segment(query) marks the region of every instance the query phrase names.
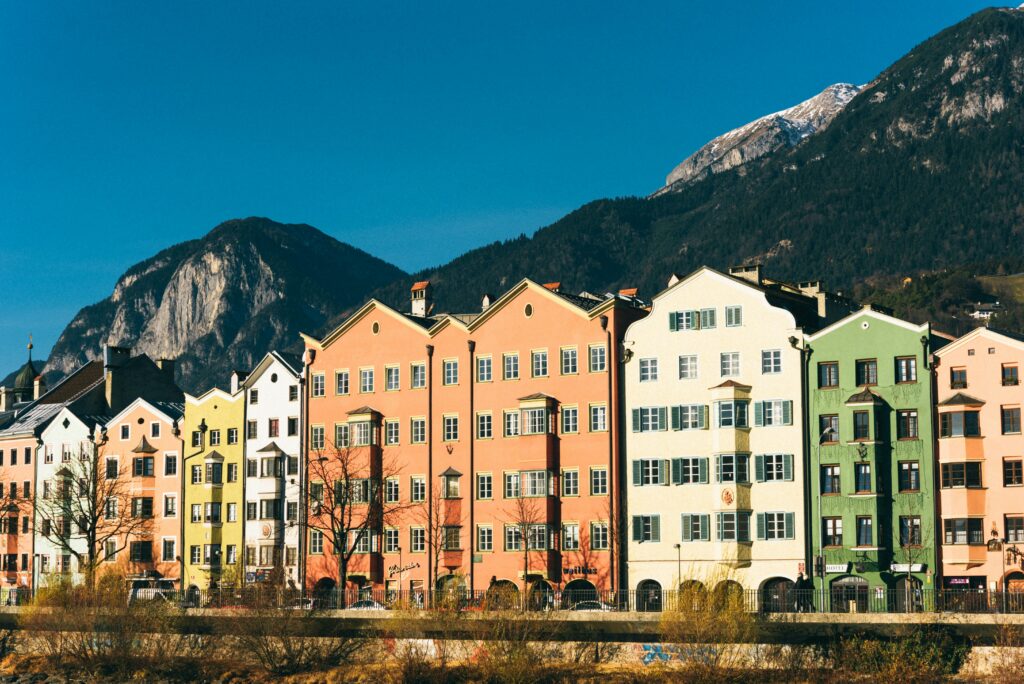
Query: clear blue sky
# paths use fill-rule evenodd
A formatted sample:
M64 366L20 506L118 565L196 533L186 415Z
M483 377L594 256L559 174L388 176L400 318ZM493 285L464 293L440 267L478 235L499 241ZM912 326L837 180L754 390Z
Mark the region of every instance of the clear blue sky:
M0 347L0 376L23 360L25 335L34 332L40 353L46 351L78 308L107 296L122 271L166 245L202 235L224 219L254 215L312 225L410 270L443 262L475 246L539 228L593 198L650 193L677 163L710 137L758 116L792 105L834 82L866 82L916 44L985 5L971 1L829 2L502 3L482 2L186 2L0 0Z

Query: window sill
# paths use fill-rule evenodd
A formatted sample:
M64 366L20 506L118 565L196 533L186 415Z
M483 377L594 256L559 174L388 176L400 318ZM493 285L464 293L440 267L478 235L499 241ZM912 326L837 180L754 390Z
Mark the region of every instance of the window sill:
M855 546L850 548L851 550L862 551L872 551L876 552L880 550L880 547L874 546Z
M879 496L879 493L875 492L856 492L849 495L851 499L852 498L875 498Z
M900 494L907 494L916 495L921 493L921 492L920 488L916 490L901 490L896 493Z

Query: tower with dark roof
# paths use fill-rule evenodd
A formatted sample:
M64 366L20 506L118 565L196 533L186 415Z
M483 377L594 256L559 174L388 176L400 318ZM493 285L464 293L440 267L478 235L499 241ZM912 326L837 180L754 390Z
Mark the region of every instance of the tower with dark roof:
M39 372L34 365L32 358L32 351L34 346L30 337L30 341L27 346L28 352L28 360L19 370L15 377L13 391L15 403L30 401L34 398L34 381L39 376Z

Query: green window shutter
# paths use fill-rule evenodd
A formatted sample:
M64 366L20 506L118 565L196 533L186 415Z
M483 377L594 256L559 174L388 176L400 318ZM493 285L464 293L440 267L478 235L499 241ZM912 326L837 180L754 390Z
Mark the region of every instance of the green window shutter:
M651 542L660 542L660 515L650 515L651 521Z
M707 429L709 423L708 419L709 405L703 405L701 411L699 415L699 429Z
M632 471L633 485L638 487L641 483L642 479L642 462L639 460L634 460L632 464Z
M682 458L674 458L671 462L671 478L672 484L682 484Z
M795 517L794 513L785 513L785 539L795 539Z
M632 432L639 432L641 427L640 414L640 409L632 409Z
M764 465L764 455L754 455L755 465L755 478L756 482L765 482Z
M657 410L658 418L659 430L662 431L666 430L668 421L667 418L667 411L666 407L659 407Z
M783 470L784 480L789 481L793 480L793 454L785 454L783 457Z
M710 515L704 514L700 516L701 534L701 540L706 541L710 541Z
M719 511L716 515L716 541L722 541L723 533L723 526L722 522L723 514Z
M792 425L792 400L787 400L782 402L782 425Z
M671 406L671 426L672 430L681 430L681 406Z
M685 542L692 541L692 516L689 514L682 514L681 519L681 540Z
M642 529L642 523L641 516L632 516L632 541L637 542L641 541Z
M754 403L754 416L755 414L754 423L755 427L763 426L764 422L764 411L763 402L758 401Z
M669 312L669 329L674 332L679 330L679 324L678 319L679 315L678 312Z
M766 519L764 513L756 513L756 534L758 540L764 540L766 535Z
M706 484L709 482L709 466L707 458L700 458L698 462L699 483Z
M669 466L669 462L666 458L659 461L659 484L664 485L669 484L668 473Z

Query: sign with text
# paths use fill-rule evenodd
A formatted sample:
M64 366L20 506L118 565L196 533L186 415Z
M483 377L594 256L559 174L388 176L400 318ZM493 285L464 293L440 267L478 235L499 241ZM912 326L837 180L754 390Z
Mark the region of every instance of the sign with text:
M849 563L843 563L841 564L826 564L825 569L827 573L845 573L849 571Z

